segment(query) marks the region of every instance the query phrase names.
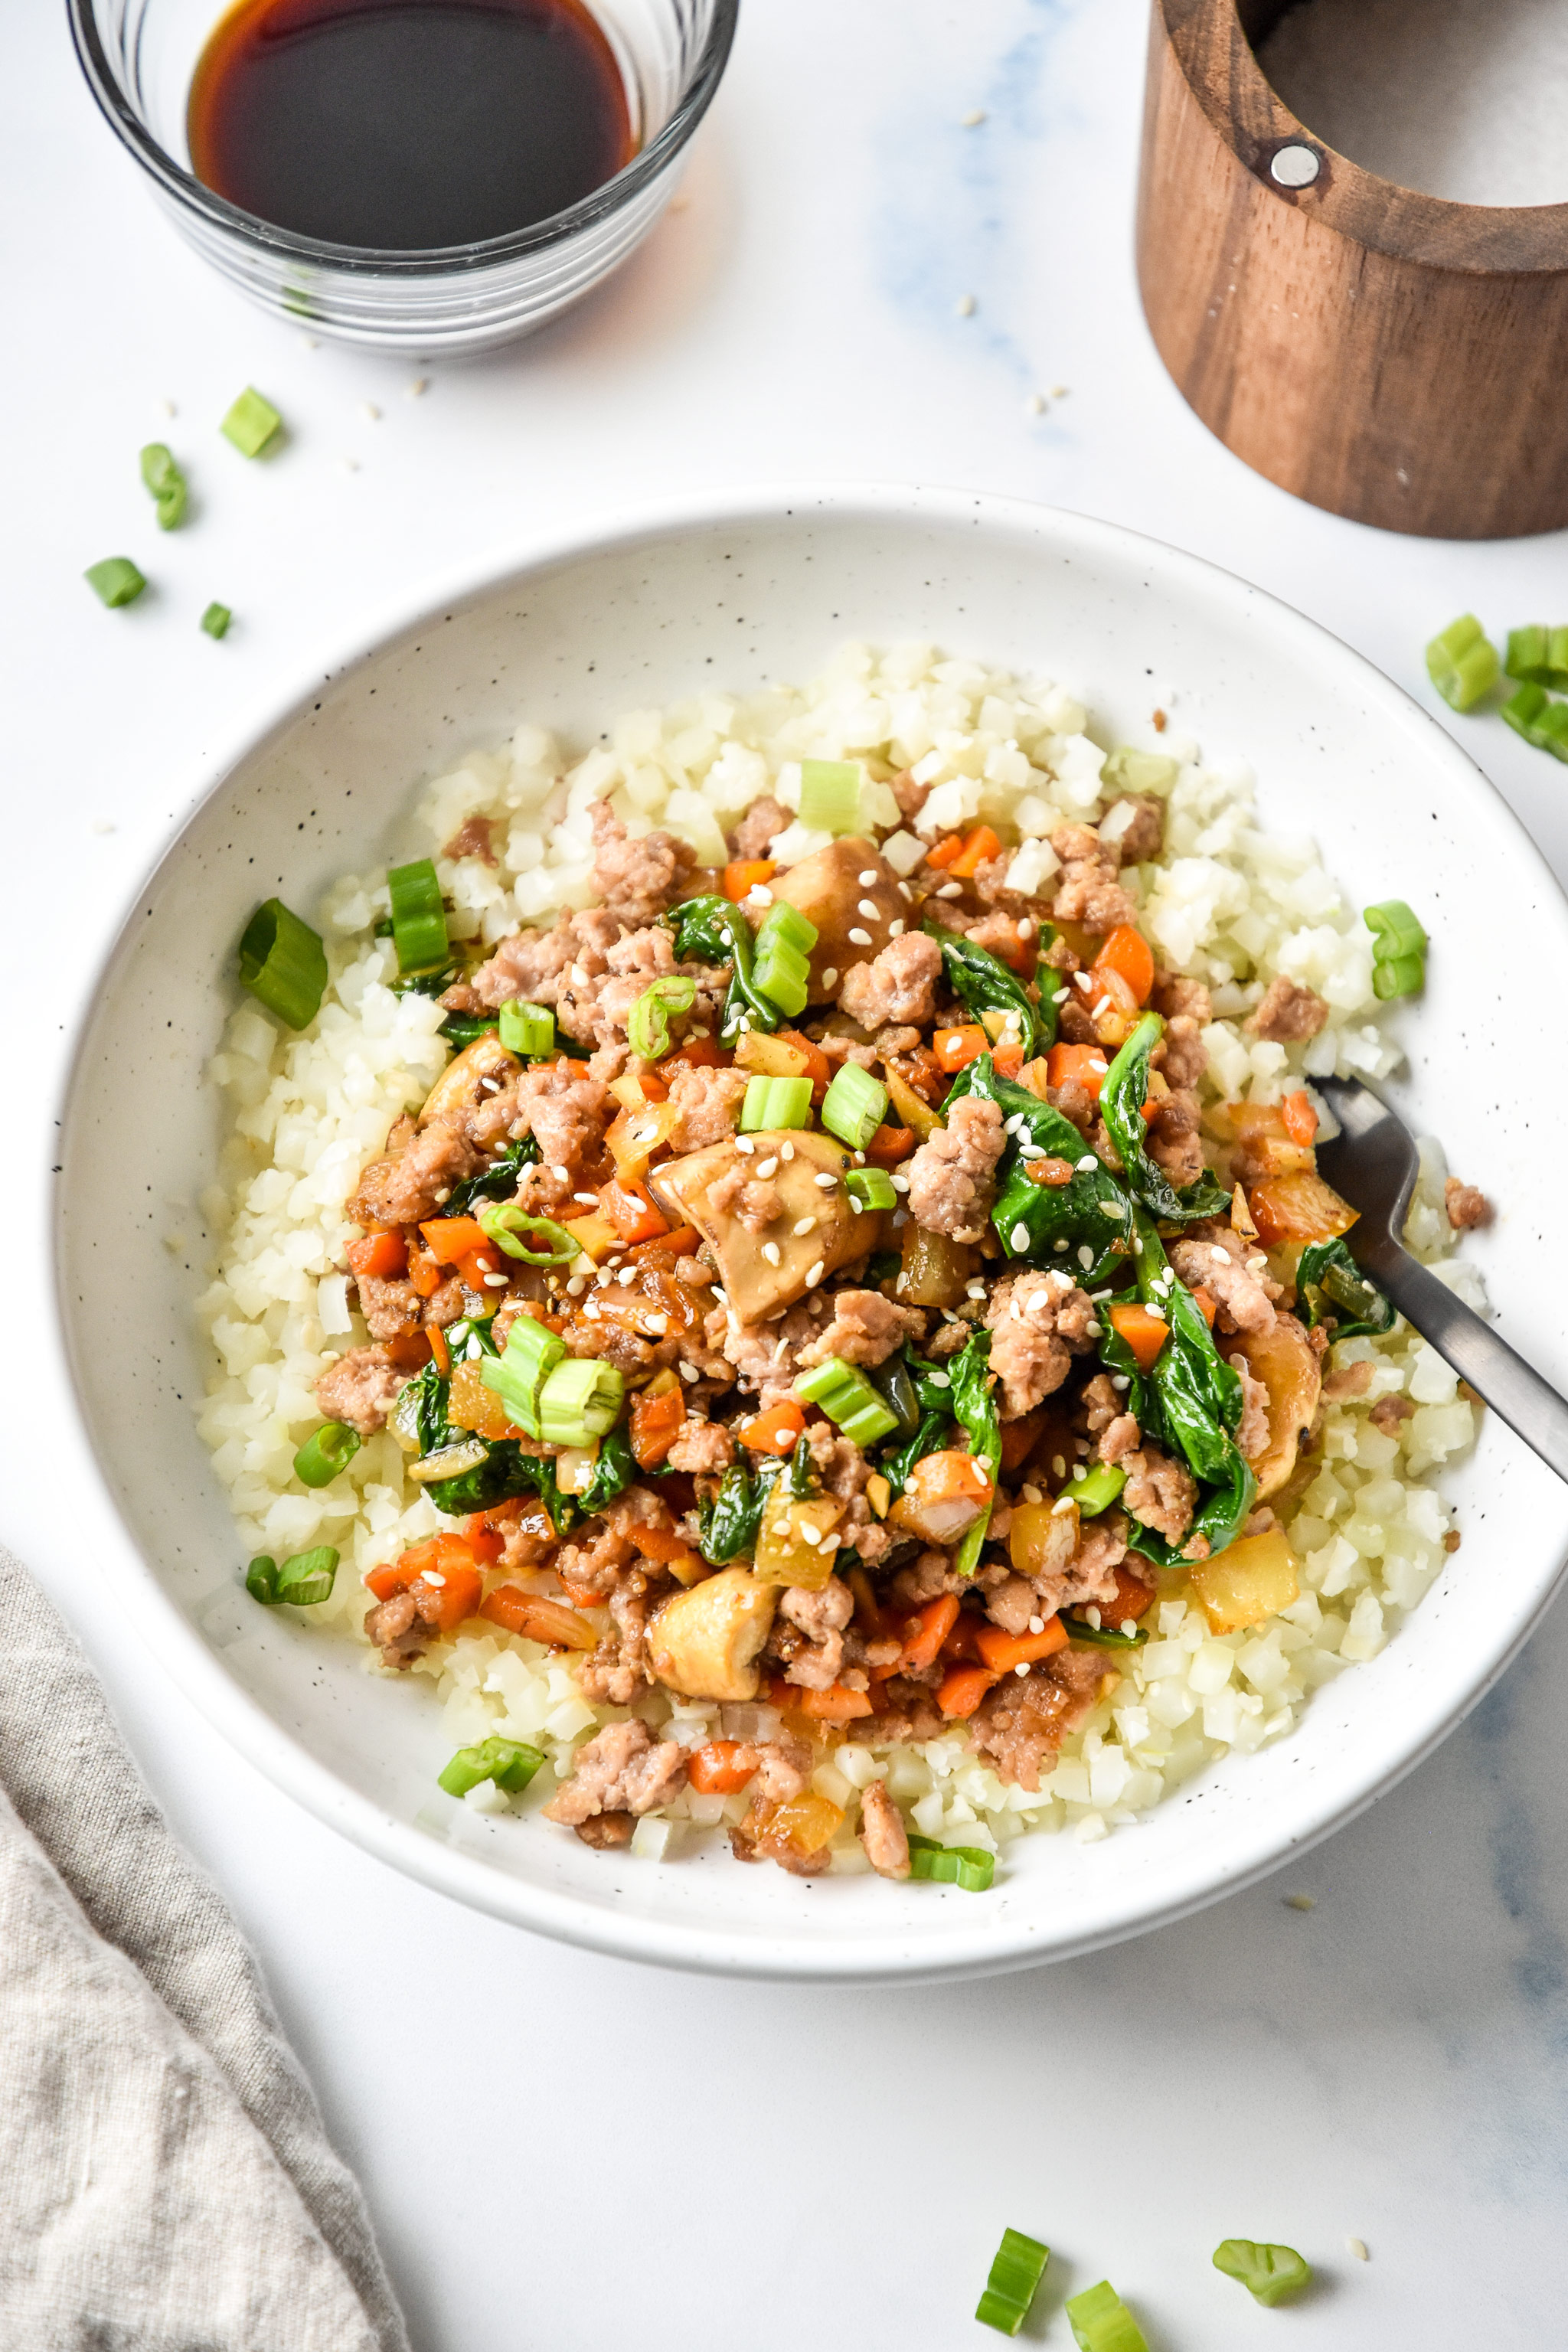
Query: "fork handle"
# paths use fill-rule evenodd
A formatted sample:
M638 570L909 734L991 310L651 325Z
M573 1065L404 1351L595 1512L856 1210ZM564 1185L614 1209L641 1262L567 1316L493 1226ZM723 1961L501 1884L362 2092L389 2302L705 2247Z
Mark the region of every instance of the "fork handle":
M1405 1317L1484 1401L1559 1476L1568 1481L1568 1402L1487 1324L1428 1269L1399 1247L1366 1258L1366 1268Z

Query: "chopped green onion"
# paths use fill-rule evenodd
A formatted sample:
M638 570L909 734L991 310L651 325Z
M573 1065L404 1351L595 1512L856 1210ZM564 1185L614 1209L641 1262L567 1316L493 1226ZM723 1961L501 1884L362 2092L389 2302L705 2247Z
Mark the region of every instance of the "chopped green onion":
M801 788L798 813L799 822L806 827L839 835L856 832L860 824L861 771L858 763L805 759L800 764Z
M1235 2239L1222 2242L1212 2256L1214 2267L1242 2283L1258 2303L1270 2307L1309 2285L1312 2275L1310 2266L1296 2250L1283 2245Z
M632 1051L645 1061L658 1061L669 1049L668 1016L684 1014L691 1010L696 999L696 982L692 977L671 974L657 979L631 1007L626 1024L626 1035Z
M1568 689L1568 627L1531 626L1510 631L1505 666L1506 674L1512 678L1559 689Z
M889 1174L881 1169L849 1169L844 1179L846 1192L850 1199L858 1202L862 1210L883 1211L895 1209L898 1204L898 1195Z
M232 404L219 425L221 433L247 457L256 457L279 430L282 421L279 412L252 387L247 387Z
M118 556L101 561L88 568L83 576L105 605L111 609L119 609L135 601L146 588L147 582L136 564L128 558Z
M984 1892L992 1887L995 1856L987 1849L945 1846L932 1839L910 1833L909 1839L910 1874L916 1879L955 1884L965 1891Z
M1505 721L1534 747L1547 751L1560 759L1568 761L1568 703L1552 699L1539 684L1526 683L1502 706L1500 713Z
M818 940L817 929L799 910L783 901L774 903L759 929L754 942L753 985L785 1014L793 1018L804 1011L809 997L809 958Z
M599 1360L580 1358L559 1363L546 1377L539 1394L540 1435L544 1443L583 1447L608 1433L619 1417L625 1399L624 1376L618 1369Z
M490 1240L510 1256L534 1265L557 1266L571 1264L581 1252L581 1244L558 1222L527 1210L521 1203L488 1203L477 1210L478 1221ZM531 1247L514 1237L523 1232L544 1243L543 1248Z
M362 1440L355 1431L342 1423L327 1422L319 1429L295 1454L293 1469L302 1483L313 1488L326 1486L342 1471L361 1448Z
M524 1790L547 1759L542 1751L531 1746L493 1736L479 1744L458 1751L438 1776L438 1785L448 1794L459 1799L488 1780L505 1793L515 1794Z
M247 1591L266 1607L286 1604L309 1607L325 1601L331 1593L340 1556L336 1549L322 1545L286 1559L280 1566L270 1556L257 1556L249 1564L246 1578Z
M854 1150L862 1150L870 1142L885 1116L889 1102L888 1089L858 1064L847 1061L842 1065L830 1084L821 1108L821 1122L826 1129Z
M484 1359L479 1367L481 1381L501 1401L512 1421L536 1440L541 1436L538 1404L540 1390L546 1376L566 1358L563 1342L532 1317L520 1314L509 1328L505 1349L499 1357Z
M1146 2339L1124 2304L1108 2282L1103 2281L1066 2302L1065 2307L1079 2352L1148 2352Z
M1417 992L1424 984L1427 935L1407 905L1404 901L1391 900L1364 909L1363 919L1373 934L1373 990L1381 1002Z
M259 907L248 923L239 944L239 977L242 984L291 1027L302 1031L318 1013L328 981L327 959L321 937L275 897Z
M795 1378L795 1392L802 1401L815 1403L858 1445L865 1449L899 1428L899 1417L860 1371L841 1359L831 1357Z
M203 613L199 625L202 630L216 640L221 640L226 634L232 620L232 610L218 601L210 602Z
M449 959L449 940L438 879L432 861L426 858L388 870L388 880L394 940L401 974L441 969Z
M156 443L144 446L140 453L140 467L142 483L155 501L158 527L166 530L176 528L184 517L187 504L187 487L184 477L166 445Z
M1007 2228L991 2267L987 2284L975 2310L975 2319L1012 2336L1016 2336L1032 2304L1049 2261L1049 2248L1025 2234Z
M1127 1474L1118 1466L1101 1463L1081 1479L1068 1484L1063 1490L1065 1496L1077 1505L1081 1517L1095 1517L1102 1512L1116 1499L1126 1483Z
M545 1058L552 1053L555 1043L554 1013L550 1008L521 1000L514 1000L501 1004L499 1018L500 1043L509 1051L525 1059Z
M749 1080L742 1108L740 1128L742 1132L804 1128L810 1124L812 1082L805 1076L796 1077L753 1076Z
M1434 687L1451 707L1461 712L1470 710L1496 684L1501 670L1499 656L1474 615L1466 614L1429 642L1425 653L1427 670Z

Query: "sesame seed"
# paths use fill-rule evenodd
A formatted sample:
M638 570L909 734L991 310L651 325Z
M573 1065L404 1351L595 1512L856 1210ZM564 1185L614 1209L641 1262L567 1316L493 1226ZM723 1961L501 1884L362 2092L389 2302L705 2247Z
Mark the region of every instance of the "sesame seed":
M1073 983L1088 993L1092 991L1093 983L1089 974L1079 970L1072 975Z
M986 121L986 115L984 110L973 109L960 119L962 127L970 128L978 127Z
M865 1166L866 1161L866 1153L860 1150L857 1150L853 1154L854 1164L858 1167Z
M1119 1374L1111 1374L1111 1385L1119 1393L1126 1391L1130 1385L1130 1376Z
M1135 1620L1129 1618L1122 1620L1118 1630L1125 1636L1131 1638L1136 1634L1137 1627Z
M835 1174L826 1171L817 1172L814 1181L819 1188L829 1191L836 1189L839 1179Z
M569 976L573 983L577 986L584 986L587 984L587 976L580 963L574 963L570 969Z
M860 872L858 878L859 883L862 887L870 887L875 885L879 878L875 869Z
M805 1279L806 1288L814 1288L821 1280L825 1271L825 1262L819 1259L807 1273Z
M929 1384L943 1390L948 1389L951 1385L951 1377L946 1371L937 1370L925 1375ZM953 1317L948 1319L958 1319Z
M679 1368L681 1378L688 1382L696 1382L701 1375L695 1365L682 1361Z
M836 989L840 976L837 967L829 967L824 971L821 976L821 983L825 991L830 992Z
M574 1202L592 1206L597 1206L597 1195L591 1192L574 1192L572 1196Z
M1068 1247L1068 1242L1065 1237L1056 1241L1053 1245L1054 1250L1058 1253L1065 1253Z
M616 1278L620 1286L625 1287L629 1286L635 1277L636 1269L630 1266L626 1266L620 1270Z
M815 1229L818 1221L815 1216L805 1216L797 1221L793 1227L793 1233L797 1237L805 1235Z
M426 1570L422 1572L419 1580L437 1588L444 1587L447 1580L445 1574L437 1570Z
M968 317L974 313L976 307L975 298L971 294L965 294L960 298L955 305L956 316Z
M747 895L749 900L760 904L772 904L773 894L763 883L757 883L752 885Z
M738 1152L750 1156L754 1152L754 1145L749 1137L738 1136L735 1139L735 1147Z
M1012 1136L1017 1136L1024 1124L1023 1115L1014 1114L1004 1121L1004 1132Z
M1024 918L1016 922L1016 934L1020 940L1027 940L1035 935L1035 926L1032 920Z
M973 1281L966 1286L966 1296L973 1299L980 1299L984 1297L986 1294L985 1285L981 1281Z
M1026 1502L1037 1505L1043 1498L1042 1491L1038 1486L1032 1484L1026 1484L1021 1489L1022 1497ZM1043 1630L1043 1620L1040 1625L1031 1624L1031 1630Z
M776 1268L781 1265L781 1255L777 1244L768 1243L763 1245L762 1254L766 1262Z
M858 911L869 920L874 921L878 919L879 910L875 902L868 898L862 898L858 905Z
M1098 1204L1100 1213L1114 1219L1120 1218L1122 1213L1120 1203L1116 1201L1101 1200ZM1141 1250L1142 1244L1134 1244Z
M1315 1907L1315 1899L1309 1895L1298 1893L1287 1895L1283 1899L1286 1906L1302 1912L1310 1911Z
M487 1076L480 1079L480 1087L483 1091L493 1093L499 1090L500 1080L492 1076Z
M858 946L868 947L872 944L870 933L859 927L855 927L848 929L847 936L850 942Z
M425 377L416 377L411 381L407 388L407 395L412 398L421 397L427 388L428 379Z
M819 1546L822 1540L822 1534L812 1523L806 1522L801 1524L796 1530L801 1540L813 1548Z
M864 1213L864 1205L857 1197L850 1195L847 1202L852 1214L858 1216Z
M1363 2262L1370 2261L1369 2251L1364 2242L1357 2236L1347 2238L1347 2249L1353 2257Z
M780 1146L779 1154L780 1159L786 1162L793 1161L795 1156L794 1144L786 1141Z
M571 1181L571 1171L566 1166L558 1164L552 1167L551 1173L561 1182L570 1184Z
M902 1194L907 1194L910 1188L910 1180L907 1174L900 1171L893 1174L891 1181L895 1191Z
M1011 1248L1019 1253L1026 1251L1029 1245L1030 1237L1027 1226L1021 1222L1015 1225L1009 1236L1009 1244Z
M1052 1505L1052 1516L1063 1516L1076 1507L1070 1496L1062 1496Z
M757 1164L756 1174L760 1180L770 1178L777 1171L778 1161L776 1153Z
M443 1205L450 1199L452 1187L444 1187L435 1192L434 1197L437 1205Z
M933 895L943 899L952 899L963 895L963 884L958 882L950 882L939 887Z
M1028 1664L1021 1663L1015 1666L1014 1671L1016 1676L1026 1677L1030 1670Z
M1089 1172L1095 1171L1100 1164L1095 1154L1089 1152L1079 1158L1075 1163L1076 1170L1079 1172Z
M509 1277L503 1274L487 1274L482 1277L486 1286L494 1287L506 1287Z

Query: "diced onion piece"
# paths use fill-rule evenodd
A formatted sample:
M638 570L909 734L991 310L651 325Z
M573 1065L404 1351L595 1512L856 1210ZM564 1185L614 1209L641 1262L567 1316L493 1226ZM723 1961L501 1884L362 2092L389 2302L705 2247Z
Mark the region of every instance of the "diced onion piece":
M489 1445L477 1438L453 1443L422 1457L408 1466L406 1474L411 1480L421 1485L430 1484L458 1476L483 1465L489 1457Z
M1292 1605L1300 1595L1297 1560L1283 1529L1276 1528L1260 1535L1240 1538L1208 1559L1193 1565L1188 1573L1213 1633L1225 1633L1260 1622Z

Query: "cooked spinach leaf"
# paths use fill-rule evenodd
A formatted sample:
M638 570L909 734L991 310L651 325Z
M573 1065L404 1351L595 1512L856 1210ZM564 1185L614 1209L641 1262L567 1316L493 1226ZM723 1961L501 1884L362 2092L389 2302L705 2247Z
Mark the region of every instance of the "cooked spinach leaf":
M1310 1244L1302 1253L1296 1277L1302 1318L1309 1328L1331 1320L1333 1340L1361 1334L1379 1336L1392 1329L1396 1312L1391 1301L1359 1268L1342 1237Z
M503 1440L489 1444L485 1460L470 1470L423 1488L437 1510L450 1517L466 1516L517 1496L534 1492L544 1502L558 1537L567 1534L586 1514L586 1509L604 1507L562 1494L556 1483L553 1458L525 1453L516 1441ZM450 1384L433 1361L426 1365L409 1385L414 1391L416 1423L422 1454L427 1454L449 1444L474 1443L474 1432L450 1425L446 1415ZM470 1339L478 1338L482 1352L496 1353L484 1325L464 1321L449 1326L447 1339L454 1359L467 1353Z
M442 1024L438 1034L459 1052L499 1026L496 1016L481 1017L452 1013Z
M594 1474L588 1485L574 1498L581 1510L588 1516L603 1510L632 1484L638 1473L626 1429L620 1427L610 1432L601 1442Z
M952 1408L966 1435L970 1454L984 1464L994 1487L999 1474L1002 1452L999 1416L994 1392L994 1376L990 1370L991 1333L983 1329L974 1331L960 1352L950 1360ZM974 1573L992 1514L990 1503L964 1536L953 1557L953 1570L960 1577Z
M770 1455L752 1466L739 1463L725 1473L715 1496L699 1501L699 1547L705 1559L721 1566L753 1553L766 1496L786 1467L784 1458Z
M1099 1106L1108 1131L1121 1160L1127 1186L1155 1216L1172 1223L1225 1214L1228 1197L1208 1170L1190 1186L1179 1190L1148 1152L1142 1107L1148 1096L1150 1055L1163 1031L1159 1015L1145 1013L1119 1051L1101 1087Z
M784 1016L754 983L752 977L754 937L745 916L729 900L719 895L705 895L682 902L659 919L674 929L676 955L679 961L702 960L713 964L730 963L731 977L721 1023L721 1039L732 1043L743 1016L752 1029L773 1033Z
M954 1101L968 1093L995 1102L1014 1129L997 1171L997 1194L990 1217L1008 1257L1040 1265L1058 1264L1070 1255L1074 1278L1086 1287L1104 1283L1131 1251L1131 1207L1117 1180L1098 1160L1090 1170L1078 1164L1092 1157L1081 1133L1064 1115L1024 1087L999 1076L988 1054L970 1064L957 1077L942 1108L945 1118ZM1067 1185L1048 1186L1033 1181L1022 1147L1026 1138L1042 1152L1070 1162L1075 1172ZM1079 1253L1086 1247L1091 1254L1086 1266Z
M476 1201L505 1201L515 1195L521 1169L540 1160L540 1148L534 1137L529 1135L510 1142L500 1157L471 1178L454 1187L447 1202L443 1204L442 1215L450 1218L466 1213Z
M928 919L922 928L940 946L948 987L976 1017L991 1009L1016 1015L1026 1061L1045 1053L1056 1034L1056 993L1037 1005L1020 979L992 952Z
M1151 1393L1157 1402L1160 1433L1166 1447L1181 1454L1200 1486L1200 1505L1180 1548L1134 1518L1131 1549L1159 1564L1171 1565L1191 1557L1194 1538L1206 1538L1209 1554L1217 1553L1234 1540L1251 1508L1257 1486L1254 1475L1234 1442L1245 1400L1239 1373L1222 1359L1200 1307L1171 1270L1152 1220L1141 1209L1137 1213L1139 1297L1164 1314L1172 1333L1143 1382L1142 1429L1153 1437L1155 1418L1148 1410Z

